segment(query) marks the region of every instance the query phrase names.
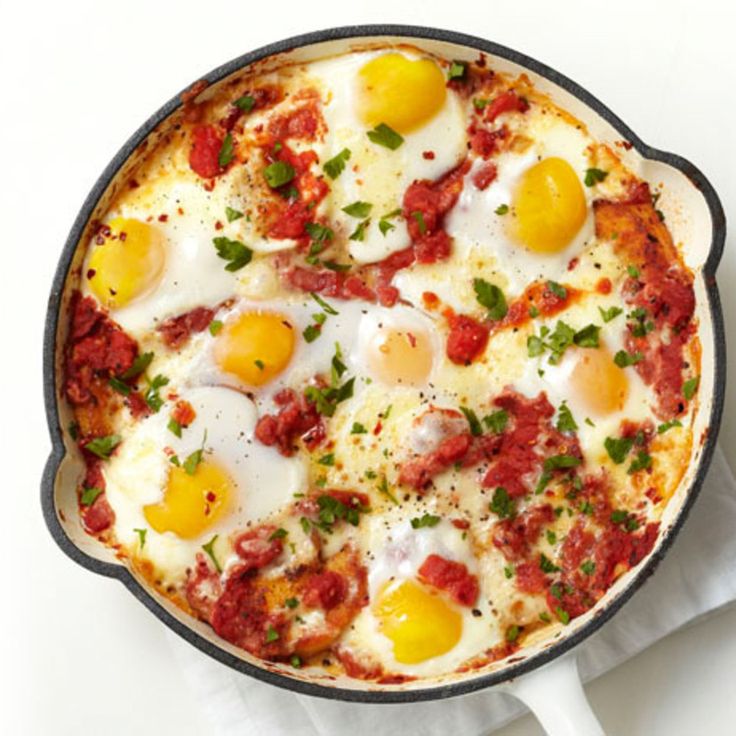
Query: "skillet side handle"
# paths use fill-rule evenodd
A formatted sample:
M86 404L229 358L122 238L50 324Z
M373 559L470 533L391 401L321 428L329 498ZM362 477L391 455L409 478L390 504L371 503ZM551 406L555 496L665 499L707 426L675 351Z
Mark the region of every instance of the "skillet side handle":
M606 736L587 699L578 673L577 658L573 655L566 655L547 665L505 685L504 690L526 704L537 718L548 736Z

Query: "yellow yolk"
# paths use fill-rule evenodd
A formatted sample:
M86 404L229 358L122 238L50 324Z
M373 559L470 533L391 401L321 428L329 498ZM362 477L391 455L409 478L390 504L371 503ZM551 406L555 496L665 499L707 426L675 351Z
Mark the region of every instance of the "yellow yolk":
M161 235L154 227L135 219L115 218L109 223L110 235L106 237L103 244L94 246L88 264L89 286L102 305L113 309L122 307L139 296L151 290L159 281L163 272L165 257L165 247Z
M602 416L621 410L625 405L629 390L628 381L624 370L615 364L612 356L608 349L603 346L597 349L576 349L574 355L576 364L571 374L570 381L572 389L591 413Z
M586 218L587 208L583 189L578 176L570 164L560 158L552 157L543 160L528 169L522 177L513 196L514 217L511 221L515 237L522 245L535 252L546 254L556 253L566 248L581 228Z
M386 384L420 385L426 382L432 367L433 355L429 337L426 333L418 331L402 331L390 329L376 334L369 346L368 363L371 373Z
M400 133L407 133L425 124L441 109L445 101L446 91L444 75L436 63L428 59L411 60L399 53L388 53L376 57L364 65L359 72L358 114L361 120L370 128L383 122Z
M259 386L265 384L283 371L290 361L294 348L294 329L286 318L282 315L264 312L246 312L225 326L217 338L214 351L216 361L223 370L240 378L244 383L254 386Z
M159 533L169 531L184 539L196 538L209 528L226 510L233 488L232 480L216 463L204 460L197 465L195 472L191 475L182 467L171 467L163 500L159 503L145 506L143 510L146 519L152 528Z
M438 595L430 592L420 585L411 581L404 581L397 585L391 585L382 593L374 607L374 612L379 619L382 633L393 642L395 659L402 664L414 664L444 654L452 649L458 642L462 634L462 616Z

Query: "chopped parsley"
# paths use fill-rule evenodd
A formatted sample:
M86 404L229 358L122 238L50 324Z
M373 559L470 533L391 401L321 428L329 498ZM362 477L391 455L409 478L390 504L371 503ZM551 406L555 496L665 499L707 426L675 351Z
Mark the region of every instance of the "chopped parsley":
M295 176L295 170L289 163L278 160L268 165L264 170L264 176L270 188L276 189L292 181Z
M124 396L128 396L131 392L131 388L128 384L116 377L111 377L108 382L111 388L117 392Z
M321 307L326 314L333 316L339 315L339 312L327 302L314 292L310 292L310 295L315 302Z
M495 214L502 216L508 213L510 208L509 208L508 204L500 204L495 210Z
M254 359L254 363L256 366L260 371L264 371L265 369L265 365L263 361L259 359Z
M636 531L640 525L634 514L632 514L625 510L615 510L611 512L610 519L612 523L623 526L626 531L631 532Z
M666 432L670 429L676 427L682 427L682 423L678 419L674 419L659 425L657 429L658 434L662 434Z
M154 352L147 352L145 353L139 353L134 360L130 368L118 377L122 380L127 381L137 377L147 369L154 357Z
M502 519L507 518L512 518L516 513L516 508L514 500L510 497L506 489L500 486L495 489L492 500L489 505L490 510Z
M223 169L232 161L234 152L232 133L227 133L222 143L218 156L218 166Z
M481 423L476 414L473 410L465 406L460 406L460 410L468 421L470 431L473 436L478 436L482 434L482 428Z
M223 322L219 320L212 320L209 325L208 330L212 336L216 336L221 330L223 326Z
M599 348L599 337L600 327L594 324L590 324L574 333L573 341L577 346L587 348Z
M366 434L368 430L363 424L358 422L354 422L352 426L350 434Z
M562 432L577 432L578 426L567 404L563 402L558 411L558 416L556 426L557 429Z
M115 434L106 436L97 437L89 441L83 448L102 459L108 459L115 448L119 445L122 440L120 435Z
M146 403L153 412L156 413L163 407L164 400L160 395L160 389L169 384L169 379L165 376L161 374L157 374L149 383L149 385L144 395L144 399Z
M326 243L332 240L334 236L334 232L329 227L316 222L310 222L305 224L305 229L313 242Z
M243 217L244 213L228 206L225 209L226 218L229 224Z
M551 561L544 553L540 553L539 566L543 572L548 574L560 571L560 568Z
M290 659L290 663L293 667L299 669L302 665L302 661L299 655L295 654L293 654Z
M448 71L448 80L464 80L467 74L467 63L455 60L450 64Z
M629 329L634 337L644 337L649 333L654 330L654 322L648 318L648 314L645 309L640 307L633 310L628 316L631 321L628 324Z
M404 138L385 123L379 123L373 130L367 131L367 136L372 143L383 146L392 150L398 149L404 141Z
M359 218L366 218L370 214L373 204L359 200L342 208L342 211L352 217Z
M309 386L305 389L305 395L308 400L315 404L317 411L324 416L333 416L338 404L352 397L354 389L355 376L340 384L339 379L346 369L341 360L339 345L336 345L336 352L332 362L333 367L331 385L327 387Z
M635 365L643 360L644 356L641 352L630 353L624 350L618 350L614 357L614 363L619 367L623 368Z
M143 549L145 545L146 537L147 533L147 529L143 528L134 528L133 531L138 534L139 538L139 544L141 549Z
M519 626L514 624L509 627L506 631L505 637L507 642L512 643L516 641L519 635L520 631Z
M628 265L627 268L628 275L635 279L638 279L640 275L640 271L639 270L635 265Z
M527 348L529 357L539 357L548 349L551 353L549 363L555 365L560 361L567 348L574 344L580 347L590 348L599 347L599 335L600 327L592 324L577 331L562 321L558 321L553 332L545 325L541 326L539 335L530 335L527 339Z
M285 538L288 533L286 529L279 527L269 536L268 541L272 541Z
M391 222L392 219L399 216L402 212L401 207L394 210L381 217L378 224L379 229L383 236L385 237L389 231L395 229L396 226Z
M340 520L344 520L354 526L359 525L360 514L370 510L366 507L362 506L358 501L357 497L353 497L354 504L348 505L333 497L324 493L317 498L317 503L319 508L318 519L315 525L324 532L331 533L333 525Z
M582 572L586 575L590 576L594 573L596 568L595 563L591 560L586 560L581 564L580 568Z
M299 600L295 597L291 597L286 599L285 598L284 605L288 608L292 609L296 608L299 604Z
M488 310L488 317L494 320L499 320L506 316L508 309L507 303L504 295L501 289L495 285L481 278L473 278L473 286L477 301Z
M198 466L203 460L204 447L207 437L207 433L205 429L201 446L187 457L182 466L187 474L193 476L196 472Z
M627 472L631 475L642 470L645 470L650 468L652 464L652 458L646 451L640 450L635 458L630 465Z
M96 499L103 491L101 488L95 487L85 487L82 492L80 498L80 504L84 506L89 506L93 504Z
M377 486L377 490L383 495L390 499L395 505L399 505L399 503L395 496L391 493L386 475L382 474L381 480Z
M507 579L511 579L514 575L514 568L510 566L505 566L504 569L504 574L506 578Z
M335 457L334 453L328 453L321 457L317 460L318 464L326 466L330 466L330 467L335 465Z
M549 472L556 470L573 468L579 466L582 462L581 458L571 455L559 454L548 457L544 461L543 466L543 470Z
M212 238L219 257L229 262L225 267L228 272L234 272L246 266L252 260L253 251L240 241L230 239L223 236Z
M557 606L555 611L560 621L565 625L569 624L570 618L569 613L559 606Z
M365 219L359 223L351 234L350 233L349 239L353 241L360 242L364 241L365 231L370 223L370 219Z
M441 520L440 516L424 513L422 517L416 517L411 519L411 526L413 529L417 529L436 526Z
M547 289L556 296L561 299L567 299L567 291L565 287L558 283L554 281L548 280L546 284Z
M601 307L598 308L604 323L608 323L618 316L623 313L623 309L617 306L611 306L610 308L604 309Z
M617 464L622 464L633 446L634 439L627 437L615 438L607 437L605 440L604 445L607 452L611 459Z
M215 554L214 549L214 545L219 535L215 534L209 542L201 546L204 551L205 551L212 561L218 573L222 573L222 568Z
M694 396L699 386L700 377L696 376L688 380L683 383L682 392L683 396L688 400L691 400Z
M255 98L249 95L245 95L232 102L235 106L244 112L248 113L252 111L255 105Z
M323 169L330 178L334 180L344 171L347 162L351 156L351 151L347 148L343 148L337 155L330 159L323 165Z
M498 434L504 431L508 422L508 413L502 409L483 417L483 424L491 431Z
M591 187L598 183L602 182L606 179L608 172L602 170L597 168L588 168L585 175L584 182L587 187Z
M556 544L557 540L557 538L556 533L552 530L547 529L545 534L548 544L552 545Z
M167 426L168 430L172 432L176 437L181 438L182 436L182 425L177 420L172 417L169 421Z
M266 643L271 643L278 640L280 636L277 630L270 624L267 629L265 639Z

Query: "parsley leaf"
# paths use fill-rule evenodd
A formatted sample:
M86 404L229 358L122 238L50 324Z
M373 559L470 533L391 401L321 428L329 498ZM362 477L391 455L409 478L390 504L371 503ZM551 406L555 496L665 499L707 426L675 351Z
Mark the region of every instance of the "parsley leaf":
M146 403L153 412L156 413L160 410L165 400L160 396L159 389L169 384L169 379L165 376L158 374L149 382L149 386L144 395L144 399Z
M640 271L639 270L635 265L628 265L627 268L628 275L635 279L638 279L640 275Z
M275 161L267 166L264 170L264 176L268 185L273 189L278 188L292 181L295 176L295 170L291 165L283 161Z
M219 167L224 169L233 159L233 139L231 133L227 133L221 146L218 156L218 163Z
M495 210L495 214L502 216L508 213L510 208L507 204L500 204Z
M600 327L596 325L591 324L579 330L574 335L573 340L576 345L580 347L591 348L599 348L599 337Z
M569 613L559 606L557 606L555 611L560 621L565 625L569 624L570 618Z
M622 464L630 451L633 445L633 438L626 437L616 438L607 437L605 440L604 445L607 452L611 459L617 464Z
M473 286L477 301L488 310L488 317L494 320L499 320L506 316L508 309L507 303L504 295L501 289L485 280L480 278L473 278Z
M370 219L365 219L357 225L355 229L349 237L350 240L360 242L364 240L365 231L370 223Z
M115 448L119 445L122 440L120 435L115 434L106 436L97 437L89 441L83 448L102 459L108 459Z
M502 409L487 415L482 420L484 425L491 431L498 434L504 431L508 422L508 413Z
M381 480L378 485L377 488L378 491L390 499L395 505L399 505L399 503L395 496L390 491L387 478L385 474L382 474Z
M213 243L217 251L219 257L229 262L224 269L230 272L234 272L246 266L252 260L253 251L241 242L236 240L232 240L223 236L213 238Z
M493 498L489 505L490 510L502 519L507 518L512 518L516 513L515 501L509 495L506 489L502 487L497 487L494 492Z
M335 316L339 314L339 312L327 302L314 292L310 292L310 295L315 302L321 307L326 314L330 315Z
M482 98L473 98L473 104L474 108L478 111L482 111L489 104L490 100Z
M231 223L243 217L244 213L228 206L225 209L226 218L229 223Z
M359 200L342 208L342 211L352 217L359 218L366 218L370 214L373 204Z
M581 459L572 455L559 454L548 457L544 461L543 466L543 470L549 472L556 470L576 467L583 463Z
M251 112L255 105L255 98L249 95L244 95L233 102L233 104L241 110L247 113Z
M598 183L602 182L606 179L608 172L602 170L597 168L588 168L585 175L584 182L587 187L591 187Z
M616 317L623 313L623 309L614 305L609 308L605 309L599 306L599 311L604 322L607 323L611 321Z
M636 457L632 462L627 471L630 476L637 472L650 468L652 463L652 458L646 451L639 450Z
M177 420L172 417L169 421L167 426L168 430L172 432L176 437L181 438L182 436L182 426Z
M375 144L383 146L392 150L398 149L404 141L404 138L385 123L380 123L372 130L367 132L368 139Z
M96 499L103 491L101 488L95 487L85 487L82 492L80 498L80 504L84 506L89 506L93 504Z
M416 517L411 519L411 527L414 529L436 526L440 521L442 517L426 513L424 513L422 517Z
M323 169L330 178L334 180L344 171L347 162L351 156L351 151L347 148L343 148L337 155L330 159L323 165Z
M116 377L111 377L108 382L111 388L117 392L124 396L128 396L131 392L131 388L128 384Z
M427 232L427 227L424 218L423 211L417 210L411 213L412 218L416 221L420 235L425 235Z
M450 64L448 72L448 80L461 80L465 79L467 72L467 63L455 60Z
M659 425L657 429L658 434L662 434L666 432L670 429L676 427L682 427L682 423L678 419L674 419Z
M696 376L684 382L682 388L682 394L687 400L691 400L694 396L699 386L700 377Z
M354 422L351 429L350 434L366 434L368 430L364 425L358 422Z
M317 460L318 464L326 466L330 466L330 467L335 465L335 457L334 453L328 453Z
M482 434L482 426L475 412L471 409L465 406L460 406L460 410L464 415L468 422L470 429L471 435L478 436Z
M540 553L539 568L544 572L548 574L560 571L560 568L551 561L544 553Z
M305 230L313 241L323 243L331 241L334 236L334 232L329 227L316 222L310 222L305 224Z
M556 427L559 431L564 432L568 431L573 432L577 431L578 426L572 415L570 408L563 402L558 411L558 417Z
M139 537L139 541L140 549L144 549L146 538L147 533L147 529L143 528L134 528L133 531L137 533Z
M216 336L221 330L223 326L223 322L219 320L212 320L209 325L208 330L212 336Z
M184 469L188 475L193 476L196 472L198 466L203 460L204 447L207 435L206 429L202 441L202 445L188 456L183 464Z
M618 366L622 368L628 367L636 364L642 361L644 356L641 352L630 353L624 350L618 350L614 357L614 363Z
M580 568L582 572L586 575L591 576L595 571L595 563L591 560L586 560L581 564Z
M567 291L565 287L558 283L554 281L548 280L546 284L547 289L556 296L562 299L567 299Z
M147 352L145 353L139 353L134 360L130 368L118 377L124 381L127 381L137 377L147 369L154 357L154 352Z
M204 551L205 551L212 561L218 573L222 573L222 568L215 554L214 549L214 545L219 535L215 534L209 542L201 546Z
M394 230L396 226L391 222L392 219L402 214L401 208L398 208L381 217L378 226L381 233L385 237L390 230Z

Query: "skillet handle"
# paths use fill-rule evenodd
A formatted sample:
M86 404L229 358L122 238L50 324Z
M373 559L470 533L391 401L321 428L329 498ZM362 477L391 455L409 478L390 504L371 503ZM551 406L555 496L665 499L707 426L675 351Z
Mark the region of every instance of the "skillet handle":
M588 701L582 686L577 667L577 659L575 655L566 655L543 667L506 684L502 689L526 704L537 718L549 736L606 736Z

